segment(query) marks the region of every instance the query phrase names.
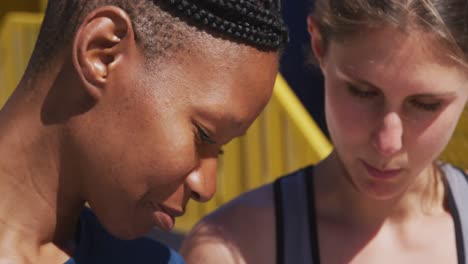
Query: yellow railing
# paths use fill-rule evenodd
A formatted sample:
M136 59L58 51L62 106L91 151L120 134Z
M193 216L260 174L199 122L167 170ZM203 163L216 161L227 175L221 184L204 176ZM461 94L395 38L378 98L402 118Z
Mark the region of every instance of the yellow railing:
M316 163L330 153L332 148L327 139L280 75L278 75L272 98L264 111L249 129L246 135L229 143L225 148L225 153L220 159L218 173L217 192L214 198L206 204L191 203L187 209L187 214L178 220L176 227L180 230L184 231L188 229L197 221L212 210L244 192L271 181L282 175L312 163Z
M45 11L45 10L47 6L47 0L40 0L39 5L41 11Z
M311 163L315 163L327 155L331 150L331 145L281 76L279 74L276 81L273 96L265 110L255 122L244 137L235 140L224 147L225 153L220 159L218 174L217 193L212 201L202 205L191 203L187 209L187 214L177 222L176 229L183 231L188 230L197 221L206 214L239 194L273 180L277 177ZM0 24L0 107L4 103L20 79L26 66L37 36L42 18L42 14L20 13L10 13L4 17ZM468 147L468 113L465 112L450 144L442 158L468 169L468 156L466 151Z
M461 116L459 122L451 139L446 149L443 153L441 157L442 160L450 162L464 169L468 169L468 106L466 106Z
M37 37L42 19L42 14L14 12L15 13L7 13L3 18L0 24L0 107L1 107L17 84L23 73L26 67Z
M187 230L197 221L206 214L239 194L268 182L285 173L292 171L312 162L316 162L325 156L330 152L331 147L328 141L281 76L278 74L272 99L267 106L265 110L244 136L231 142L224 147L225 154L221 157L219 162L217 192L213 200L205 204L192 203L188 206L186 215L177 222L176 229L183 231ZM25 13L12 13L5 17L0 27L0 82L2 86L0 90L0 105L2 105L10 94L21 77L26 66L38 33L42 15Z

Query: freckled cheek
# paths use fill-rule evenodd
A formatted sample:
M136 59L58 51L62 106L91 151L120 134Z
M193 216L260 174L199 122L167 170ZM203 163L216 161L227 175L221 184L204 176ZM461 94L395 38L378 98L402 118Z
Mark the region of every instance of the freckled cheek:
M420 128L409 125L405 128L406 132L405 137L405 147L409 153L412 159L427 162L437 158L446 146L451 137L456 124L455 124L453 119L444 116L440 116L433 123L426 127Z
M326 93L326 117L327 123L330 133L335 145L349 145L350 147L363 142L370 136L370 126L373 118L371 109L364 104L357 102L358 101L347 94L335 92L335 93Z

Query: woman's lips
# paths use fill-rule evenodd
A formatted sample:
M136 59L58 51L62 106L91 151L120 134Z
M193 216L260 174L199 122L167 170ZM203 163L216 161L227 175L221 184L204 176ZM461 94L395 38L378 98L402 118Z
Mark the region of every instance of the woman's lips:
M175 224L175 217L181 216L183 213L183 211L181 211L165 207L157 204L153 204L153 216L157 226L166 231L169 231L173 229Z
M173 229L175 222L175 221L174 217L163 211L154 211L153 214L154 220L155 218L156 225L160 228L165 231L170 231Z
M386 180L392 179L400 175L403 169L399 168L400 169L395 169L381 170L374 167L370 165L363 161L362 162L367 171L370 176L377 179Z

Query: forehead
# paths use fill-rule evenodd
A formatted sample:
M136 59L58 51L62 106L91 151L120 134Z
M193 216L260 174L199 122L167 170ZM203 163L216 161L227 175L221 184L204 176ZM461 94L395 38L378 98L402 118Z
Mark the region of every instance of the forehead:
M197 70L193 72L194 87L198 92L192 94L192 101L196 106L200 106L197 109L222 124L227 128L234 130L236 135L242 134L257 116L267 103L271 95L275 79L278 69L278 54L270 52L266 53L250 48L233 52L215 52L201 53L199 58L194 58L194 65L197 65Z
M278 53L272 52L263 52L249 46L207 36L207 37L194 40L189 49L176 54L167 64L163 72L156 75L165 78L163 87L172 87L163 91L167 96L173 98L171 101L172 107L182 107L190 110L193 114L216 122L224 127L235 130L235 134L243 133L263 108L266 104L271 95L274 82L278 69ZM156 81L161 83L161 78Z
M466 68L449 57L449 53L436 41L423 33L413 32L409 35L395 29L386 28L378 30L369 30L343 40L339 42L331 41L328 60L336 70L350 76L367 79L366 80L383 87L390 85L394 87L408 87L425 89L429 87L440 90L440 92L447 92L446 89L459 88L467 80Z

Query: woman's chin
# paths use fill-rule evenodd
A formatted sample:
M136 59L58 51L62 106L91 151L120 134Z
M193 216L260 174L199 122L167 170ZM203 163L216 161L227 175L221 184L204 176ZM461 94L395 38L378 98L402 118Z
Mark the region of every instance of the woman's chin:
M380 201L386 201L393 200L401 196L404 192L403 188L396 188L396 186L392 185L387 186L383 185L378 185L368 184L365 186L360 186L358 191L367 197L373 200Z

